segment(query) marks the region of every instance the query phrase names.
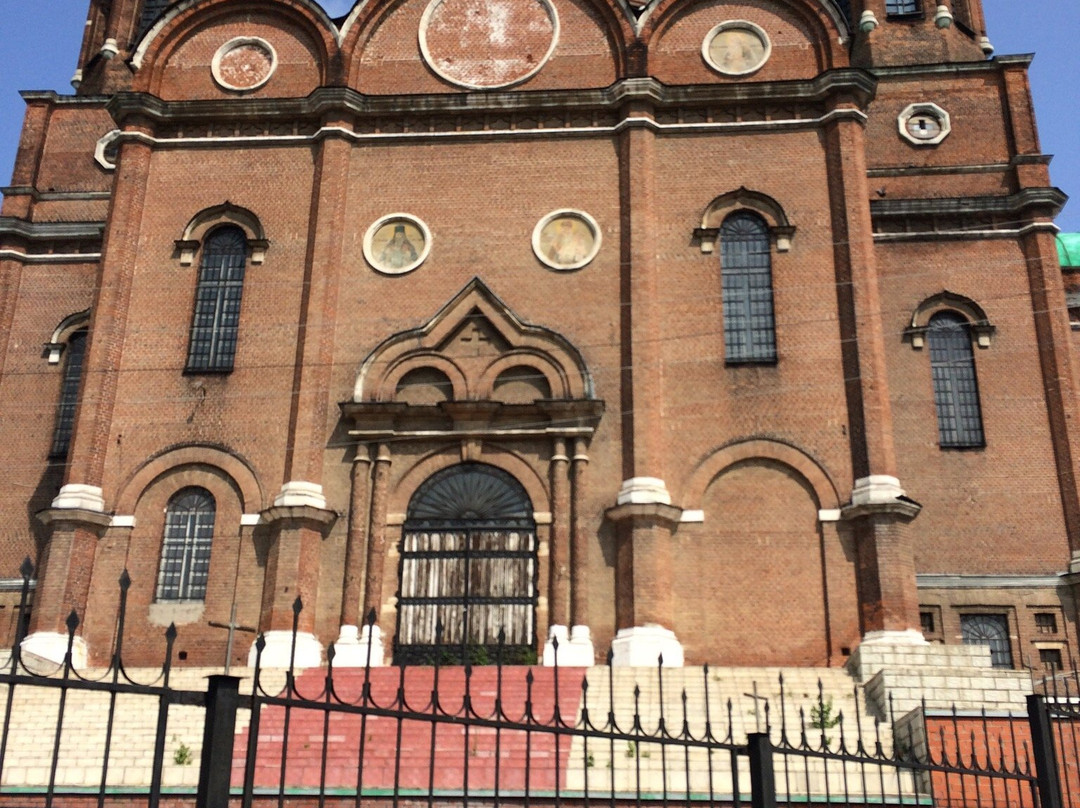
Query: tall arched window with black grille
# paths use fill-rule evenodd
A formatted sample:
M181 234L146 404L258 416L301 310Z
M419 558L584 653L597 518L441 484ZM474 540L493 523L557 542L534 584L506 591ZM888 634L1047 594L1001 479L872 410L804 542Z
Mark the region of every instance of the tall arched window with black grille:
M65 352L65 359L56 419L50 453L51 458L67 458L74 426L77 403L85 356L88 330L80 329L72 334L67 341Z
M731 363L771 363L777 359L771 266L771 240L766 222L758 215L749 211L738 211L728 216L721 225L722 299L726 362Z
M208 490L198 487L190 487L181 490L172 497L166 509L165 526L156 595L157 601L188 600L201 600L205 598L216 512L215 500Z
M985 441L975 364L967 320L959 314L951 311L943 311L934 315L928 323L927 338L929 344L934 397L937 416L940 446L944 448L971 448L985 446Z
M236 349L247 252L247 239L243 229L227 224L212 231L203 244L186 368L188 372L201 373L228 372L232 370Z

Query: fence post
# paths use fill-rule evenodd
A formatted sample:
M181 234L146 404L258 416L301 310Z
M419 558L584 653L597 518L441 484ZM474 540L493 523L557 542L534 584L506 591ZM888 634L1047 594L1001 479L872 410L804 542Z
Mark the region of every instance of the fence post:
M203 743L196 803L196 808L228 808L237 709L239 704L239 677L211 674L207 691Z
M1044 696L1035 694L1027 696L1027 709L1040 798L1041 808L1062 808L1063 799L1050 715Z
M768 733L748 733L747 737L748 743L747 749L750 768L751 794L751 808L777 808L773 761L773 748Z

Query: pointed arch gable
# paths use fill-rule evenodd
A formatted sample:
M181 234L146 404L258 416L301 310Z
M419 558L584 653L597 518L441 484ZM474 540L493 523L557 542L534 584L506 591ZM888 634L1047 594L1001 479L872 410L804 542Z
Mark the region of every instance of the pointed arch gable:
M592 399L593 385L582 356L567 340L549 329L524 323L478 279L473 279L425 325L395 335L387 339L369 355L360 368L353 391L353 402L388 400L395 388L396 381L411 370L432 363L432 356L445 356L451 339L471 322L483 327L487 340L499 344L500 350L470 373L450 357L440 368L455 367L455 393L462 377L468 394L460 398L479 399L490 394L491 387L499 371L508 367L506 357L517 356L520 363L538 367L552 385L552 397L563 399Z
M769 460L789 468L801 477L813 492L820 510L832 510L840 508L840 499L835 486L827 473L813 458L792 445L769 439L748 439L724 446L705 457L696 465L685 484L684 493L685 509L690 510L701 510L707 488L726 470L738 464L755 460Z

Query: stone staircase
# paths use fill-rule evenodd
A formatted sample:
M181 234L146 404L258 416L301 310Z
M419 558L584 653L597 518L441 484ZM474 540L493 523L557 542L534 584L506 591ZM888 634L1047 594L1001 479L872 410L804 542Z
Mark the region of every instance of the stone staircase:
M469 791L587 792L591 795L733 794L737 774L740 793L749 794L748 759L699 745L561 735L545 731L557 709L566 725L583 727L586 708L590 727L601 733L612 730L607 716L612 709L619 734L656 736L662 711L669 736L681 736L685 719L690 737L705 739L707 713L713 740L743 746L749 733L768 730L774 745L801 745L804 728L808 745L820 749L822 735L834 752L843 738L846 748L891 751L891 733L864 714L862 688L840 669L716 668L562 668L556 681L553 669L533 668L531 689L524 666L503 668L501 688L495 668L475 668L468 686L474 711L490 716L497 692L509 719L524 722L529 699L535 728L527 732L426 720L434 681L430 667L407 670L405 696L417 715L399 722L394 717L332 713L324 731L323 710L293 708L286 731L284 709L269 705L262 710L254 781L259 788L277 788L287 745L286 785L292 788L356 788L360 745L364 744L363 788L460 789L467 776ZM2 774L3 785L40 787L48 784L61 689L22 685L16 689ZM110 698L106 693L70 690L67 695L55 778L60 788L95 788L102 782ZM112 788L146 787L150 783L158 705L153 695L119 694L105 784ZM164 786L190 789L197 785L204 713L200 707L171 705L165 735ZM853 777L853 765L777 752L774 758L781 790L801 798L836 792L843 776ZM439 688L441 709L459 713L466 690L463 668L441 669ZM400 681L397 668L371 669L372 693L382 706L393 702ZM343 701L358 703L364 678L362 669L335 670L335 691ZM206 677L219 669L175 669L169 685L181 690L206 691ZM242 784L250 712L239 711L232 783ZM875 786L867 796L875 800L915 792L910 776L897 779L892 769L884 787ZM314 669L298 674L297 687L306 698L321 698L325 669ZM263 673L264 688L277 693L285 680L281 671ZM131 671L134 680L156 685L157 671ZM251 692L251 670L241 669L241 694ZM108 676L106 671L86 670L81 675L93 679ZM0 688L0 711L6 702L6 688Z
M705 738L707 713L712 739L743 746L749 733L768 731L773 745L799 747L804 742L813 749L839 750L841 741L848 752L857 752L860 740L866 752L892 753L892 732L864 714L862 688L842 669L718 668L685 667L661 670L625 668L612 669L594 668L588 671L587 708L590 723L600 730L609 729L608 714L614 702L615 723L620 731L632 734L636 722L645 734L657 736L662 709L668 735L681 735L685 722L691 737ZM735 787L732 756L728 751L644 741L609 741L578 737L570 752L566 788L595 795L615 793L628 795L733 794ZM844 779L863 781L866 767L778 752L774 758L780 790L800 799L842 792ZM877 800L916 793L912 778L889 769L883 783L876 771L864 797ZM741 755L735 762L740 792L749 793L749 760Z

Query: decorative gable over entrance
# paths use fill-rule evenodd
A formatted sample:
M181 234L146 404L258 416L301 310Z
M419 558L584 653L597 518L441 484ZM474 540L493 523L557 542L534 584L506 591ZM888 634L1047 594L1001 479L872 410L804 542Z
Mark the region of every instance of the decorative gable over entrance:
M440 433L578 435L593 431L604 406L593 397L592 383L581 355L565 339L548 329L524 323L478 279L472 280L425 325L388 338L366 359L358 376L352 400L341 405L343 413L353 424L350 434L363 440L421 432L426 436Z

